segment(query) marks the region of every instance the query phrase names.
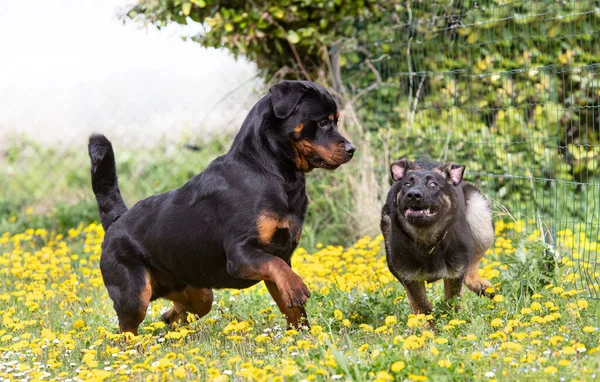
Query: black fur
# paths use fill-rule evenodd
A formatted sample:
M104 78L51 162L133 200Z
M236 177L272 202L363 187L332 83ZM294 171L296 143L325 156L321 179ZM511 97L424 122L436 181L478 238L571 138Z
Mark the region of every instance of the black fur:
M307 207L305 188L305 173L316 167L332 169L352 159L354 148L337 130L336 102L325 89L313 83L301 81L284 81L271 87L270 94L262 98L250 111L228 153L216 159L203 171L180 188L142 200L126 212L117 188L112 149L106 138L99 136L90 137L90 156L92 160L92 180L106 232L100 264L104 280L117 312L122 331L134 331L141 321L135 312L145 301L139 302L149 284L151 288L151 300L162 297L178 301L174 296L185 292L218 288L247 288L263 279L277 286L273 295L286 315L293 315L295 311L286 311L286 307L301 307L309 294L307 288L289 267L291 256L298 243ZM270 235L274 222L279 222ZM281 296L278 301L277 288Z
M93 134L89 140L88 151L91 161L91 168L92 188L96 197L101 222L104 229L107 230L121 215L128 210L122 198L119 190L113 149L111 144L107 138L99 134Z

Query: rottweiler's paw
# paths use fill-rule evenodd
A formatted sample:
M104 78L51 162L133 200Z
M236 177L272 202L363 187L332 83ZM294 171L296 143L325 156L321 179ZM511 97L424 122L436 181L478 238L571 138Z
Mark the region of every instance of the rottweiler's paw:
M310 296L310 293L307 287L300 277L295 274L291 274L294 275L289 277L282 282L277 285L279 289L284 302L288 308L301 307L305 304Z

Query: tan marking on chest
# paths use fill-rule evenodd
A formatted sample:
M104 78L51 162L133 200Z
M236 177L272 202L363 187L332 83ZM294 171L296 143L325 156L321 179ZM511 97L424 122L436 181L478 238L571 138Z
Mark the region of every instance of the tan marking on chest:
M268 211L263 211L259 216L257 220L257 231L259 240L264 244L270 244L273 237L278 229L287 229L290 231L290 235L297 229L296 225L291 217L280 217L275 213ZM297 237L298 241L301 233L301 229L298 229Z

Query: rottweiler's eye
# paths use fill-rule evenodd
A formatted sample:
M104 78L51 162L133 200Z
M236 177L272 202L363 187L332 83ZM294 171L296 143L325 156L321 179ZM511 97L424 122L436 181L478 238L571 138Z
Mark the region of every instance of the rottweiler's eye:
M429 187L433 189L437 187L437 184L433 182L432 181L429 185Z
M329 122L329 120L323 120L318 122L318 126L321 128L324 128L328 126Z

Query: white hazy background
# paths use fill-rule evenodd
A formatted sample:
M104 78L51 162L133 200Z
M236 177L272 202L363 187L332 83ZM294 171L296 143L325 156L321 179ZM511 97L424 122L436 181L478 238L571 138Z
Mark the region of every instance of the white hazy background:
M181 39L182 35L192 36L202 29L199 24L188 26L171 25L162 30L128 22L124 25L119 17L133 0L1 0L0 13L0 149L11 136L24 134L45 144L83 145L91 132L103 132L112 139L117 138L134 145L149 146L165 139L176 142L184 135L200 136L204 134L237 129L248 111L260 96L262 83L256 76L256 67L243 59L236 60L225 51L202 48L199 44Z

